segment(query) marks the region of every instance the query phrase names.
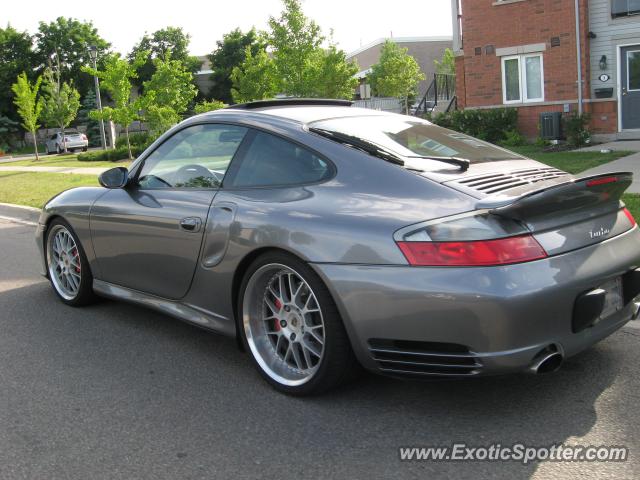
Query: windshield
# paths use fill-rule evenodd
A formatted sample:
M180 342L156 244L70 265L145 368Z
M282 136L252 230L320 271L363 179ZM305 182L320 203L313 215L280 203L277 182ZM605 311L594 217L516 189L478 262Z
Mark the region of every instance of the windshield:
M352 135L376 144L388 150L404 157L412 158L411 164L415 164L421 161L414 157L456 157L466 159L473 163L524 158L514 153L464 134L449 130L419 119L409 119L405 117L392 115L368 116L338 118L313 122L308 126L315 128Z

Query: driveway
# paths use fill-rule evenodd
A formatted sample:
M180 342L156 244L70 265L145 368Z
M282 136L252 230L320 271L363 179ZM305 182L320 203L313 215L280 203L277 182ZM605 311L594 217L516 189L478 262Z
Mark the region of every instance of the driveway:
M33 242L34 227L28 223L15 223L0 219L0 430L0 478L96 479L109 478L207 479L216 478L357 478L512 478L640 478L640 418L637 413L640 396L640 329L635 321L588 351L568 360L558 373L539 376L518 375L457 381L412 382L365 375L355 384L321 397L302 399L283 396L266 386L233 339L221 337L136 306L106 300L94 306L76 309L62 305L38 272L38 260ZM450 445L456 441L472 446L521 443L539 447L559 443L574 445L628 445L631 458L625 462L598 463L432 462L400 462L398 448L402 446ZM26 222L33 222L36 213L0 206L0 217L20 216Z

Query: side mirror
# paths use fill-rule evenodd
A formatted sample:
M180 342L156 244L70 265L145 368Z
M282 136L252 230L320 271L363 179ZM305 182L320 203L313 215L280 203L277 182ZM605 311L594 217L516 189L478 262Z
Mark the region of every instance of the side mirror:
M128 169L124 167L116 167L106 171L99 175L98 179L101 186L111 189L122 188L127 184L128 180Z

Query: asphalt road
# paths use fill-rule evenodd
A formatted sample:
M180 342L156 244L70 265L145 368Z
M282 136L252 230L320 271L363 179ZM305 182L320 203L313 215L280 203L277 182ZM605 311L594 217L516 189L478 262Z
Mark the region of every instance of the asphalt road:
M33 241L33 227L0 220L0 478L6 479L199 478L474 478L640 478L640 375L640 332L636 321L583 354L568 360L560 372L542 376L521 375L459 381L405 382L365 374L356 384L318 398L296 399L277 394L264 383L232 340L205 332L162 315L127 304L108 301L81 310L64 306L37 272L38 262ZM560 443L572 445L624 444L630 448L630 460L620 463L539 463L528 465L512 462L400 462L399 446L449 445L457 441L473 446L521 443L538 446Z

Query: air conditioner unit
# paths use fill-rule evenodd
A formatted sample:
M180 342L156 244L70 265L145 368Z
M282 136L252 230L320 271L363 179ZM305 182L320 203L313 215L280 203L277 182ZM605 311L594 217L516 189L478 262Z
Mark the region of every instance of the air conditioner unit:
M540 114L540 135L542 139L549 140L558 140L563 138L562 125L562 112L545 112Z

